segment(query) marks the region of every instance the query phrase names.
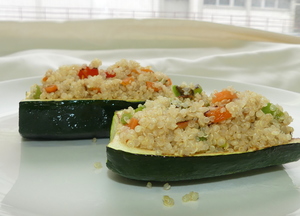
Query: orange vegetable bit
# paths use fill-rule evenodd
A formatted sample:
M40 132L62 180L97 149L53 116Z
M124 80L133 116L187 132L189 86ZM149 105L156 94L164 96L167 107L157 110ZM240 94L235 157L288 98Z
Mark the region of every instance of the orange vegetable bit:
M138 119L134 118L131 118L128 124L126 125L131 129L135 129L135 128L138 124Z
M96 91L97 93L101 93L101 89L98 87L92 87L87 89L91 91Z
M57 85L51 85L47 87L45 87L45 89L47 93L51 93L57 91L58 89Z
M132 69L131 72L138 74L139 74L141 73L136 70L136 69Z
M215 93L212 99L212 103L220 102L224 100L230 100L230 101L236 98L237 98L237 94L235 93L230 92L232 91L227 90L223 90L223 91Z
M209 117L213 116L214 118L212 122L215 123L217 123L228 119L232 117L231 113L224 107L217 107L217 108L210 110L205 113L205 116Z
M46 75L44 78L43 76L42 82L46 82L48 79L48 77Z
M184 129L188 126L189 121L184 121L176 123L177 124L177 128Z
M161 90L162 89L154 86L155 83L154 82L146 81L146 85L148 88L152 88L155 92L157 92Z
M113 73L105 72L106 76L106 78L112 78L116 76L116 73L112 72Z
M95 76L99 74L98 68L93 68L85 67L87 68L82 68L78 73L79 78L82 79L88 78L88 76Z
M152 72L153 74L154 71L148 68L141 68L141 71L146 72Z
M121 84L125 86L129 84L134 81L134 77L128 77L124 79L121 81Z
M171 86L172 84L172 80L169 78L168 78L165 84L167 86Z

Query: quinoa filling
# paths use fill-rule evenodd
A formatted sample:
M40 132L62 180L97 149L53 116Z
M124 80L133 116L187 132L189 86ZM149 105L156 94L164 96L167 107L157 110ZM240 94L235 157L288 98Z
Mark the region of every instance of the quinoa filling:
M154 100L147 100L145 104L139 106L136 110L130 107L122 112L120 119L121 123L117 131L119 137L121 142L130 147L138 148L155 151L157 155L167 155L186 156L203 153L243 152L262 149L268 147L288 143L292 138L293 128L289 125L292 121L292 117L279 106L272 103L265 97L252 91L248 91L240 92L231 87L226 88L220 91L215 91L209 95L205 93L199 85L196 85L183 83L181 86L173 87L177 93L176 98L170 98L161 96Z
M36 84L31 86L30 90L26 95L26 99L93 99L139 100L154 99L160 95L170 97L173 95L171 87L172 83L171 79L166 75L160 72L154 72L150 66L143 67L136 61L123 59L105 69L99 67L103 64L99 59L95 59L88 65L67 65L59 67L57 70L48 70L45 74L41 81L41 85Z

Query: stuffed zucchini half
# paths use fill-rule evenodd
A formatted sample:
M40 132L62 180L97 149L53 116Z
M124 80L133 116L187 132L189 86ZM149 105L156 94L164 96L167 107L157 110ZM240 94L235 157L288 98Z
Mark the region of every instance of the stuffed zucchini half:
M111 140L107 147L107 167L114 172L122 176L132 179L150 181L174 181L198 179L226 175L296 161L300 158L300 139L292 139L293 128L289 126L292 120L291 116L278 105L272 103L264 97L251 91L239 92L230 87L206 96L204 91L197 91L191 84L184 87L173 87L178 90L178 98L172 98L160 97L153 101L146 101L144 105L139 105L137 109L129 108L115 113L111 129Z
M162 73L153 71L149 66L143 67L135 61L121 60L105 69L98 68L102 65L101 60L95 59L88 65L78 65L62 66L56 70L48 70L42 79L40 85L34 84L26 94L26 99L19 102L19 132L24 138L35 139L72 139L95 138L102 138L109 137L111 123L115 111L128 108L129 106L137 108L138 104L143 104L146 99L152 100L161 95L168 97L172 96L171 81L169 77Z

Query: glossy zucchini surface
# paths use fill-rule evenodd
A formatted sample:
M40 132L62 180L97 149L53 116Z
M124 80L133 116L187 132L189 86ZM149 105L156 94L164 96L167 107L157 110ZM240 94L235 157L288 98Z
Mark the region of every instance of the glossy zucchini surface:
M140 104L145 102L139 101L107 100L24 100L19 102L19 132L22 137L30 139L49 139L53 140L70 139L102 138L108 138L109 136L112 119L115 111L127 108L131 106L135 108Z

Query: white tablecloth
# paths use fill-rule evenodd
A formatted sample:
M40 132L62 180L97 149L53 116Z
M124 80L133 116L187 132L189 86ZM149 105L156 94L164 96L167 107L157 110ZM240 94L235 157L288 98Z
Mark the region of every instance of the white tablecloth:
M291 36L251 29L196 21L180 20L105 20L62 22L58 23L52 22L0 22L0 81L27 77L32 76L43 75L47 69L66 64L79 64L91 61L94 58L100 58L103 62L103 66L105 67L123 58L136 60L143 65L150 65L156 70L166 73L187 74L226 79L237 81L255 83L300 92L300 86L298 82L300 78L300 38Z

